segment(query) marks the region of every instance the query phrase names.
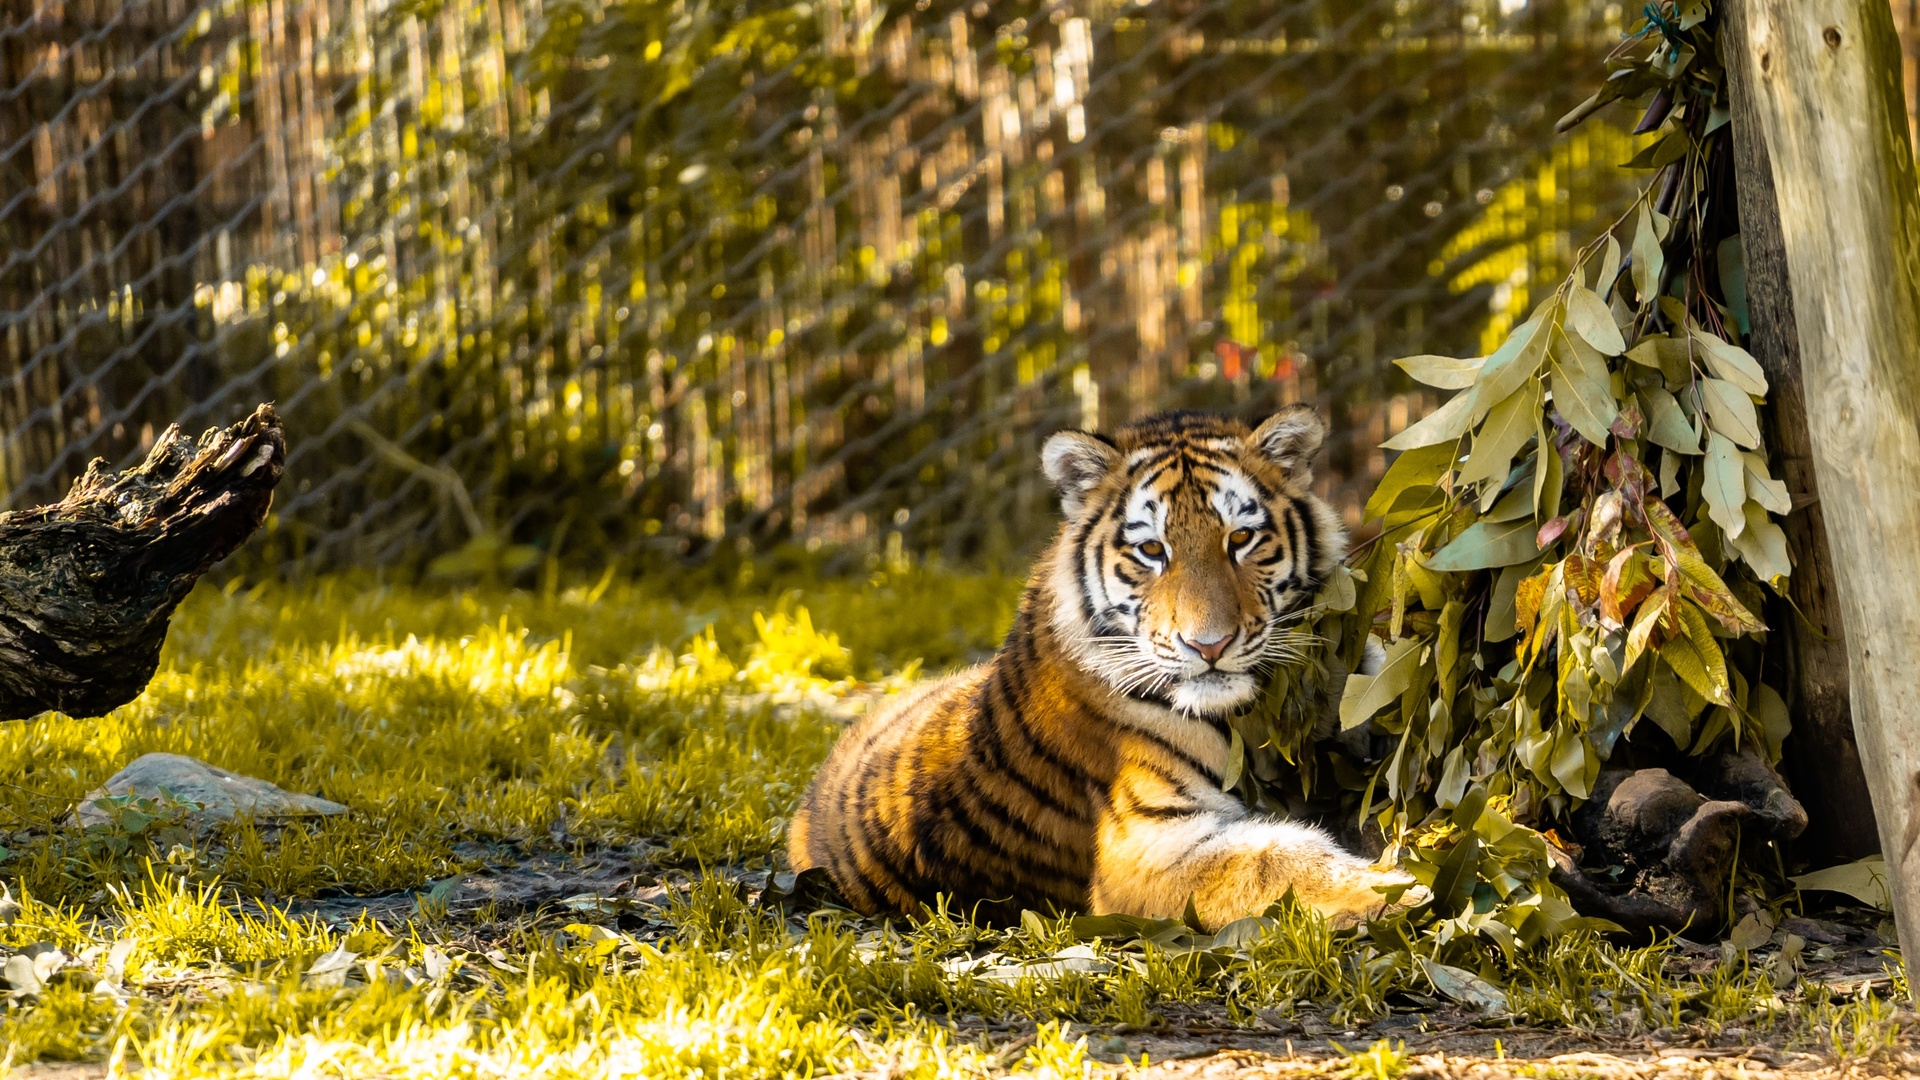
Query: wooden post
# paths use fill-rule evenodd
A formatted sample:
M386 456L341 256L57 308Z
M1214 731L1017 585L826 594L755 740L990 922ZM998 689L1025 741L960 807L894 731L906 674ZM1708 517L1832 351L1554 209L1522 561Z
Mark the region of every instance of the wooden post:
M1902 92L1900 56L1887 0L1732 0L1722 44L1730 80L1750 96L1769 155L1803 370L1807 425L1846 638L1853 720L1889 870L1903 954L1920 957L1920 951L1920 789L1920 180L1916 177Z
M1746 344L1768 376L1767 440L1780 478L1794 495L1794 509L1782 522L1793 561L1788 604L1769 612L1768 677L1784 693L1794 722L1780 767L1808 815L1808 827L1797 843L1820 866L1861 858L1880 850L1875 817L1855 738L1849 694L1845 631L1809 437L1799 339L1771 166L1750 74L1732 69L1747 53L1728 57L1734 170L1750 329ZM1722 41L1740 40L1741 8L1736 5L1722 31Z

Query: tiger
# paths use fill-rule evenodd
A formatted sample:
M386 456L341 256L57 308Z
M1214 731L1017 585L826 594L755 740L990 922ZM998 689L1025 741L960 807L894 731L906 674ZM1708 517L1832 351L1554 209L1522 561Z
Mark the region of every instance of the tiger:
M1335 512L1311 491L1311 463L1327 427L1310 406L1285 407L1252 429L1236 418L1186 411L1148 416L1107 435L1064 429L1045 440L1040 463L1061 500L1064 522L1033 568L1012 628L991 660L900 694L847 729L819 769L789 826L789 861L795 872L821 866L851 906L867 915L912 914L942 898L986 921L1009 922L1025 910L1196 919L1205 931L1262 911L1286 895L1344 926L1381 913L1413 879L1350 854L1315 826L1252 812L1222 785L1230 747L1229 716L1260 693L1266 673L1283 654L1285 625L1310 613L1312 598L1346 552L1345 532Z

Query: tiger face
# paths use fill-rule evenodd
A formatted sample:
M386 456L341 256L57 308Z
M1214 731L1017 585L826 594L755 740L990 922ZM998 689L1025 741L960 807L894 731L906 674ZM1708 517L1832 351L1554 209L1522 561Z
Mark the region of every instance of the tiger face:
M1043 447L1043 468L1061 496L1067 521L1049 557L1050 622L1081 666L1118 692L1193 716L1218 717L1253 699L1268 668L1287 654L1283 629L1308 613L1312 597L1345 550L1344 534L1333 511L1310 491L1310 459L1324 439L1325 425L1309 407L1291 406L1250 430L1236 419L1191 413L1161 414L1127 425L1110 437L1075 431L1057 432Z

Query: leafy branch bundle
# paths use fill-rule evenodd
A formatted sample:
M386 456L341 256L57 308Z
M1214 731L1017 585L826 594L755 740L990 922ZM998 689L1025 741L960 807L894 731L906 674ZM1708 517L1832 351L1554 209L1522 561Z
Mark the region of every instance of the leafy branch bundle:
M1365 507L1380 534L1325 591L1317 641L1303 641L1319 666L1280 674L1260 707L1239 722L1248 768L1233 770L1247 794L1297 806L1316 797L1405 848L1416 876L1433 891L1439 939L1478 934L1509 948L1582 924L1550 876L1546 831L1592 795L1603 764L1650 753L1681 757L1752 744L1776 761L1789 724L1782 696L1761 680L1764 588L1780 593L1791 566L1777 517L1792 507L1786 486L1771 474L1758 411L1768 387L1760 365L1741 346L1745 309L1734 217L1728 101L1710 0L1657 4L1609 60L1606 86L1561 122L1564 130L1615 100L1637 103L1647 144L1627 166L1655 171L1633 208L1573 258L1571 272L1488 357L1415 356L1397 362L1416 381L1459 393L1384 445L1400 452ZM1386 648L1379 673L1348 678L1338 706L1339 732L1317 728L1313 686L1357 667L1370 634ZM1633 739L1638 755L1621 752L1648 720L1663 733Z

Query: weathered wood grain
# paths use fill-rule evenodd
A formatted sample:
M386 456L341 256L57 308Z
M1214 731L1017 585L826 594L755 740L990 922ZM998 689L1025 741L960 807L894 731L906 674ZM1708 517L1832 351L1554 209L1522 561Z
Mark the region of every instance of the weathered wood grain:
M137 697L154 674L171 614L204 572L239 546L264 520L284 465L285 439L272 406L265 405L231 428L210 430L195 443L173 426L163 433L142 465L116 476L97 458L60 503L0 516L0 719L19 719L52 709L82 717L101 715Z
M1890 871L1896 917L1906 956L1920 952L1920 779L1920 197L1901 92L1899 50L1886 0L1737 0L1729 6L1724 50L1730 76L1750 94L1769 155L1800 351L1809 439L1844 625L1854 726Z
M1793 717L1793 730L1780 766L1809 813L1809 826L1800 843L1825 858L1855 859L1880 850L1873 811L1853 729L1843 622L1807 426L1804 377L1777 201L1751 73L1734 71L1747 52L1728 57L1735 186L1751 333L1746 344L1766 372L1768 439L1780 477L1794 496L1794 510L1782 521L1794 567L1788 583L1792 607L1769 615L1775 630L1767 653L1787 670L1783 690ZM1722 40L1738 40L1743 12L1734 10Z

